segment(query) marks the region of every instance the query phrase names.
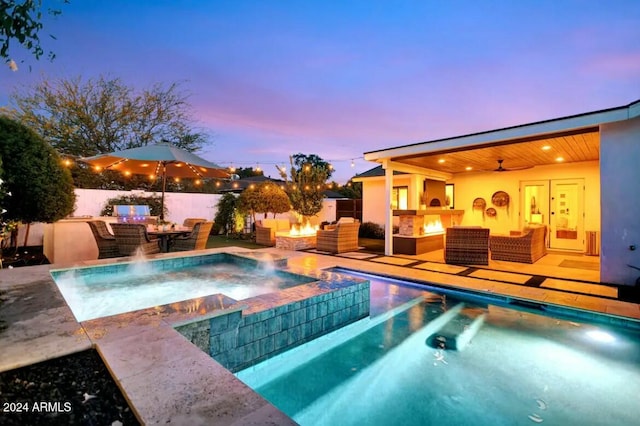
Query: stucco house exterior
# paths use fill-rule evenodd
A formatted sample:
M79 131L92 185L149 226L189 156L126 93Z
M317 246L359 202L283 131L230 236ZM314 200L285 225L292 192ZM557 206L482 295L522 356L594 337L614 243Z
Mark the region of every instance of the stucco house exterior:
M640 273L635 267L640 266L640 100L627 105L565 117L484 132L394 147L364 153L365 160L380 163L377 167L353 178L363 184L363 220L385 225L385 254L394 254L393 226L398 224L398 211L415 211L425 215L425 222L439 219L443 227L458 225L487 227L494 234L507 234L533 223L542 223L548 227L548 249L600 255L600 281L633 286Z

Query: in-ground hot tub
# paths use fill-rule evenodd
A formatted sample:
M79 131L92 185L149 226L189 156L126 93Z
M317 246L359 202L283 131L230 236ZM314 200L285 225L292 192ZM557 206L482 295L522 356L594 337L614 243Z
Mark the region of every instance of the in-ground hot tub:
M286 259L275 261L266 261L225 253L212 254L151 260L141 259L132 261L100 266L54 270L50 273L78 321L83 321L215 294L223 294L231 299L240 300L316 281L316 278L292 273L275 268L286 264Z

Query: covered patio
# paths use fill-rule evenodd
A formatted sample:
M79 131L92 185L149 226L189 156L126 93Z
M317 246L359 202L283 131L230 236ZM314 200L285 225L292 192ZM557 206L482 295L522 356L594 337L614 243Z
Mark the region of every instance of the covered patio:
M640 238L640 226L629 212L638 210L638 200L629 196L625 187L640 179L634 159L640 155L637 138L640 133L640 101L625 106L490 131L366 152L364 159L379 163L379 167L357 176L354 180L363 182L363 220L384 224L386 236L384 250L386 257L402 252L394 242L397 237L398 215L424 215L425 221L440 219L443 227L466 226L489 228L492 235L513 235L534 224L547 226L547 254L532 265L547 271L558 268L552 275L562 274L572 262L555 261L550 255L578 257L587 271L587 281L634 286L638 274L634 267L640 264L636 245ZM517 262L491 261L488 268L527 270L529 265ZM417 256L440 257L437 247L434 251L415 252ZM585 275L576 267L571 276L578 277ZM423 238L422 233L416 233L412 238Z

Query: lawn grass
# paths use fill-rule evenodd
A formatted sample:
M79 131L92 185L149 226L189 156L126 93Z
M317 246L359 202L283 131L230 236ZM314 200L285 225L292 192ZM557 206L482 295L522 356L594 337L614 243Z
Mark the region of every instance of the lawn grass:
M265 246L257 244L251 240L247 239L243 239L230 236L222 235L211 235L207 242L206 248L217 248L234 246L249 249L254 249L265 248Z

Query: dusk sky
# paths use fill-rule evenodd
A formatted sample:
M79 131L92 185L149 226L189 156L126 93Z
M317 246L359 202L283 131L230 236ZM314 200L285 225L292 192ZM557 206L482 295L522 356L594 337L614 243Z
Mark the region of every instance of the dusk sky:
M13 88L45 78L119 76L127 84L141 89L159 83L182 82L181 86L191 94L189 98L198 127L211 136L211 144L200 155L222 166L262 167L266 175L277 176L276 164L288 164L288 156L295 153L316 154L335 165L334 180L341 182L376 165L364 161L362 152L560 117L628 104L640 98L640 0L433 1L282 1L73 0L66 6L61 1L45 0L46 5L61 6L62 16L47 19L41 36L45 50L53 50L57 56L53 62L15 55L20 70L0 69L0 105L5 105Z

